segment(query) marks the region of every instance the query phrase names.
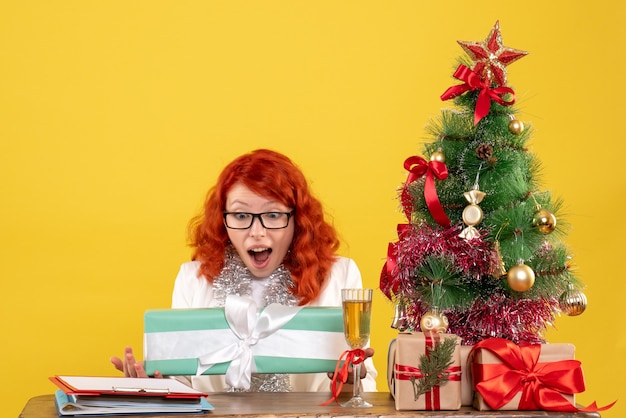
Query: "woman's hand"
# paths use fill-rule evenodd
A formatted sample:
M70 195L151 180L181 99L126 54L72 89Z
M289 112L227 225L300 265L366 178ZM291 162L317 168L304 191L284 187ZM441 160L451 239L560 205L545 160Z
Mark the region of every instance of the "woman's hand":
M353 369L351 365L348 370L348 377L346 382L344 383L349 384L353 384ZM362 349L365 351L365 357L368 358L373 356L375 352L376 351L372 348L370 347ZM364 367L363 363L361 363L360 372L360 378L362 379L366 377L367 373L367 371L366 367ZM333 380L333 377L334 373L328 373L328 377Z
M136 360L131 347L125 347L124 353L123 360L115 356L110 358L111 363L114 365L116 369L124 373L124 377L149 377L145 371L143 363ZM162 378L162 374L158 371L155 371L154 376L156 378Z

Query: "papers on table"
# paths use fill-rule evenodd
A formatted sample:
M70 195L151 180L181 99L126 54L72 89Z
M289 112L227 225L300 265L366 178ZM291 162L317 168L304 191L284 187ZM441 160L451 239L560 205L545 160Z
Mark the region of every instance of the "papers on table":
M208 403L205 394L173 379L95 377L81 376L56 376L49 379L60 388L55 392L55 402L60 416L89 415L135 414L176 413L200 413L213 410L213 406Z

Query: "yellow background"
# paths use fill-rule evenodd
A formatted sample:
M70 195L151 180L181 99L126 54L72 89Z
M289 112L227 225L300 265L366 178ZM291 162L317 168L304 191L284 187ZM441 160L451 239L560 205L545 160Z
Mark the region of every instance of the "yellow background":
M584 2L546 1L505 2L483 1L125 1L46 0L0 4L0 296L3 416L16 416L30 397L54 392L47 378L55 374L115 375L107 359L129 343L141 353L143 312L150 308L168 308L174 278L180 264L190 258L185 236L187 220L194 215L221 168L236 155L263 146L287 153L301 166L343 237L342 254L356 259L367 285L376 288L388 242L396 239L395 226L401 220L395 190L404 180L403 159L421 152L425 123L447 105L438 96L455 81L450 77L462 52L455 40L482 41L499 18L505 44L531 53L509 67L509 81L516 91L520 119L535 126L531 150L542 160L544 187L565 200L566 221L572 226L567 237L590 303L583 317L559 317L548 341L574 343L586 374L587 390L578 400L603 404L622 398L604 417L625 416L626 336L624 321L625 286L623 244L626 234L623 217L626 191L624 145L624 2L600 0ZM377 291L373 337L381 391L385 389L387 343L393 338L391 305Z

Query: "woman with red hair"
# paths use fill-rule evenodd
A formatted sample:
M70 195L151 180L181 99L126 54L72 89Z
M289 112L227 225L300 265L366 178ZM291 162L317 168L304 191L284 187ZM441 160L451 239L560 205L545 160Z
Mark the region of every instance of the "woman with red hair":
M182 265L174 285L172 308L190 308L223 307L227 296L233 294L251 296L259 307L277 303L289 306L341 306L341 288L362 288L360 272L353 260L336 255L339 243L334 227L325 220L322 205L310 192L306 179L300 170L288 157L270 150L261 149L240 156L225 167L214 186L207 195L202 213L189 223L190 243L193 250L192 261ZM329 378L324 374L301 374L291 375L260 374L252 376L251 391L329 391ZM136 362L131 349L127 347L123 361L117 357L111 358L114 365L128 376L146 376L142 363ZM191 383L196 388L207 392L229 390L222 375L191 377ZM368 347L361 380L364 391L376 391L376 371L370 358L375 351Z

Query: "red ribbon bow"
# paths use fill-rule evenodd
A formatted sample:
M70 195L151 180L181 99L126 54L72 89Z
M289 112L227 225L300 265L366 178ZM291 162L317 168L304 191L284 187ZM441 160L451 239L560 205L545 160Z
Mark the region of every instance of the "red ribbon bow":
M441 100L448 100L456 97L468 91L480 90L476 104L474 118L474 125L477 125L479 121L489 113L491 102L492 99L501 105L506 106L514 104L515 100L515 93L511 88L502 86L494 88L491 88L489 80L482 80L479 75L469 68L461 64L454 73L454 77L466 83L449 87L441 96ZM513 94L513 99L509 101L503 99L501 96L508 93Z
M578 360L565 360L539 364L538 360L542 345L536 344L525 346L519 346L508 340L497 338L489 338L475 345L470 354L470 359L475 349L487 349L503 362L496 364L479 364L474 362L472 366L473 377L476 391L481 395L490 408L499 409L513 399L517 393L521 392L521 398L517 410L539 410L569 412L583 411L588 412L602 411L610 408L614 403L599 409L595 402L583 409L578 409L565 398L563 394L573 395L584 391L585 387L581 364Z
M392 295L397 293L399 285L398 281L394 279L394 276L397 265L397 257L395 253L397 245L397 243L388 243L387 259L381 271L379 282L379 287L387 297L391 299Z
M343 385L347 380L349 376L349 368L350 364L354 365L362 363L366 358L365 351L362 349L344 350L337 363L331 383L331 389L332 397L320 405L325 406L333 401L337 401L338 397L341 393ZM354 382L354 384L359 384L359 382Z
M448 178L448 172L445 163L438 161L431 161L427 162L424 158L417 156L412 156L405 160L404 164L404 168L409 171L405 186L402 193L402 198L403 202L407 202L408 186L414 181L426 174L426 180L424 190L424 195L429 211L437 223L442 226L446 227L450 227L450 221L445 213L437 195L434 178L441 180ZM405 207L405 214L410 221L410 213Z
M393 294L397 294L399 285L399 282L395 279L397 264L397 256L396 251L397 243L389 243L388 246L387 258L381 272L379 283L379 287L387 297L391 299ZM405 235L410 232L411 226L410 224L398 224L397 231L399 239L402 240Z

